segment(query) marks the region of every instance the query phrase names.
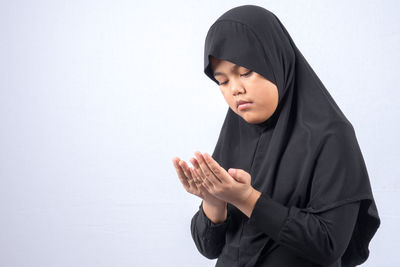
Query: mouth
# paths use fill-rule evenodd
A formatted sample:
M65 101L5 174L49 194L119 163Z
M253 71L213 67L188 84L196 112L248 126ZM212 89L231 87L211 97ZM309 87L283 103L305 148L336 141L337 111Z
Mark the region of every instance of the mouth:
M244 110L248 108L252 105L252 102L243 101L239 101L237 104L237 108L240 110Z
M253 103L250 101L242 100L238 100L237 102L236 100L237 107L239 107L239 106L244 104Z

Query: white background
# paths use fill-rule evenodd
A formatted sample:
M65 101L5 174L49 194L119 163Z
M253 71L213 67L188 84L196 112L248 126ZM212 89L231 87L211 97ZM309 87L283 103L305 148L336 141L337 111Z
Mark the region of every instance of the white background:
M203 73L204 40L209 27L222 13L235 6L246 4L260 5L274 12L281 20L304 55L354 127L367 165L382 224L370 245L371 254L364 266L400 266L398 254L400 213L398 202L399 190L399 111L400 27L398 13L400 6L399 1L214 1L11 1L0 1L0 266L15 267L30 266L215 266L215 260L209 260L199 254L190 235L190 220L200 204L200 199L186 192L177 177L171 160L176 155L187 161L196 150L212 153L228 106L216 84Z

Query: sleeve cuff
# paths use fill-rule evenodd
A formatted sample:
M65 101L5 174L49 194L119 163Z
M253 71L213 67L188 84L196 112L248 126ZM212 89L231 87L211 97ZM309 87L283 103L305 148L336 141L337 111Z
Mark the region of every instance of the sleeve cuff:
M289 214L289 208L277 202L272 199L266 194L262 192L259 198L256 203L248 221L248 223L255 225L259 230L265 233L275 240L278 241L281 230Z

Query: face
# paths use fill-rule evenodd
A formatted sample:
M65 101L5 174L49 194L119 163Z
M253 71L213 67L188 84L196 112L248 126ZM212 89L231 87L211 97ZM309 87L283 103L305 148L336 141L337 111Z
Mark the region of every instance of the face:
M219 83L220 89L226 101L232 110L246 121L253 124L260 123L270 118L277 108L279 96L277 86L273 83L254 71L225 60L221 60L211 57L211 67L214 73L214 77ZM249 102L246 104L238 105L237 101Z

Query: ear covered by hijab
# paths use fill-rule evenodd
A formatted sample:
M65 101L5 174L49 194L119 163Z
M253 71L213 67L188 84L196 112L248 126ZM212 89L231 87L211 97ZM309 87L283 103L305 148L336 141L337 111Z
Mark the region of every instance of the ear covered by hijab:
M278 107L273 115L264 122L257 124L248 123L229 108L224 121L212 156L224 168L240 168L249 172L252 177L251 183L254 188L266 194L276 201L286 206L294 206L311 213L322 212L349 203L357 201L361 203L358 217L350 243L342 258L344 266L359 265L369 257L369 244L380 224L380 220L374 199L365 163L352 125L342 112L316 74L296 46L286 29L277 17L265 8L253 5L244 5L230 9L219 17L211 26L206 36L204 55L204 73L216 83L211 67L210 56L229 61L253 70L277 85L279 96Z

